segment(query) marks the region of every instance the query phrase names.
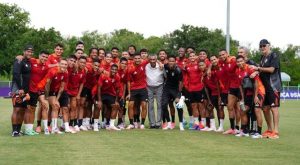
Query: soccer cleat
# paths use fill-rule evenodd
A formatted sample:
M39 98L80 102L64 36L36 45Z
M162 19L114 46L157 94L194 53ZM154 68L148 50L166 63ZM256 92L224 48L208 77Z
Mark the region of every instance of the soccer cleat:
M134 122L134 128L136 129L140 128L139 127L137 122Z
M202 128L204 129L199 129L202 131L209 131L209 128L207 127Z
M62 132L57 128L54 129L53 128L51 134L63 134L63 132Z
M83 131L88 131L88 129L84 126L82 125L78 128Z
M74 125L74 129L76 132L80 132L80 130L77 124L75 127Z
M75 131L74 130L69 128L70 129L65 129L65 133L70 133L75 134L77 132Z
M88 129L86 130L91 130L92 128L93 127L89 124L88 123L85 127Z
M189 123L189 128L190 130L194 130L193 125L193 123Z
M32 129L32 133L36 135L39 135L39 133L33 130Z
M199 129L201 130L205 128L205 126L203 124L199 123Z
M170 129L174 129L175 127L175 122L172 122L170 128Z
M161 129L165 130L171 129L171 123L169 123L164 127Z
M278 139L279 137L279 133L273 132L269 135L270 140L271 139Z
M125 128L128 130L136 128L133 126L135 125L130 124Z
M233 134L238 134L242 131L239 131L241 130L235 129L234 130L235 133Z
M44 132L45 135L50 135L50 133L47 127L46 129L45 127Z
M25 135L32 136L37 135L31 130L25 130Z
M140 130L141 128L142 130L146 128L145 127L142 123L140 126Z
M272 133L272 131L266 130L262 135L263 138L269 138L269 137Z
M13 131L12 133L12 137L19 137L20 135L18 131Z
M216 131L217 132L224 132L224 131L223 127L219 127Z
M230 129L224 132L222 133L225 135L235 135L237 133L232 129Z
M216 128L214 127L210 127L210 129L209 127L207 131L215 131L216 133Z
M122 123L117 126L117 127L122 130L126 129L125 128L124 124Z
M255 134L251 135L251 138L256 139L262 138L262 135L258 133L253 133Z
M179 124L179 129L180 131L184 131L184 124Z
M234 136L239 137L249 137L249 134L247 133L242 132L244 131L240 131L239 133Z
M99 132L99 128L97 127L93 127L93 131L98 132Z
M162 128L165 128L167 126L167 122L166 122L162 124Z
M119 131L122 130L118 128L113 125L114 126L109 126L108 129L109 130Z
M35 132L40 133L41 133L41 126L37 126L39 127L36 127Z

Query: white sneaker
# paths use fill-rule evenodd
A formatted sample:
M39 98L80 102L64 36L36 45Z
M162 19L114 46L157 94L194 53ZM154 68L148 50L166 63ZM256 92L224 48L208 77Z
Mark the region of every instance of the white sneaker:
M200 130L202 131L208 131L209 129L210 128L206 126L202 129Z
M142 125L140 125L140 129L145 129L145 127L142 123Z
M215 127L211 127L206 131L215 131L216 133L216 128Z
M137 122L134 122L134 128L137 129L139 128L139 126Z
M75 127L74 125L74 129L76 132L80 132L80 130L77 124Z
M51 134L63 134L63 132L62 132L57 128L56 128L52 130Z
M262 138L262 135L258 133L256 133L252 135L251 138L256 139Z
M119 124L117 127L122 130L126 129L125 128L123 124Z
M166 130L171 129L171 124L168 123L167 126L166 126L163 128L161 129Z
M247 132L246 134L242 131L239 132L239 133L234 136L239 137L249 137L249 134Z
M82 125L78 128L83 131L88 131L88 129L84 126Z
M134 129L135 128L134 125L131 124L126 127L127 130Z
M109 126L108 129L111 130L119 131L122 130L118 128L113 125L114 126Z
M239 134L241 131L242 133L242 131L235 129L234 130L235 134Z
M94 127L93 130L93 131L98 132L99 132L99 128L98 127Z
M224 132L224 131L223 127L219 127L216 131L217 132Z
M179 124L179 127L180 131L184 131L184 127L183 124Z
M77 132L73 130L69 128L70 129L65 129L65 133L70 133L75 134Z
M93 127L89 124L88 123L85 127L88 129L86 130L91 130L92 128Z
M44 128L44 134L46 135L50 135L50 133L47 127L45 130Z

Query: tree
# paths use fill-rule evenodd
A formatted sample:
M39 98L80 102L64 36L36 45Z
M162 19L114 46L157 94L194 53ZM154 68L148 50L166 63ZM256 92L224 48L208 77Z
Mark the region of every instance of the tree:
M165 35L164 37L166 41L166 47L169 52L174 54L179 47L190 47L188 46L195 47L197 51L198 50L202 49L206 49L212 54L218 54L219 49L225 48L225 37L221 29L209 30L208 28L204 27L200 27L189 25L182 25L181 29L178 29L169 34ZM236 54L237 52L238 41L234 40L231 39L231 54Z

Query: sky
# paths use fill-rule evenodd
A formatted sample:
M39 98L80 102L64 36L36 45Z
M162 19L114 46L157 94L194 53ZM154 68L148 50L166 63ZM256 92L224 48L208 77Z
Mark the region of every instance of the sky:
M53 27L60 32L64 36L81 36L82 32L96 30L102 33L108 33L118 29L126 28L131 31L138 32L145 35L143 37L156 36L161 36L180 28L182 24L187 24L197 26L204 26L210 29L222 29L225 35L226 29L226 10L227 0L70 0L0 0L1 3L15 3L26 11L30 13L31 26L38 28L48 28ZM272 46L279 47L283 49L289 44L300 45L300 24L299 20L300 12L300 0L230 0L230 34L233 39L240 41L240 44L257 50L259 41L264 38L268 39Z

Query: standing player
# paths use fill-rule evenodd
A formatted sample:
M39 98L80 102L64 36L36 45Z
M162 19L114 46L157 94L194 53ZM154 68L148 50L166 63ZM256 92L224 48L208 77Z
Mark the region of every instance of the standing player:
M165 80L162 97L162 105L163 117L167 120L167 125L162 130L166 130L174 128L172 127L168 109L168 105L170 101L171 102L175 101L175 103L178 103L181 98L182 84L182 73L180 69L176 64L176 60L175 56L169 56L168 59L168 64L164 64L164 74ZM180 108L177 108L179 120L179 127L180 131L184 131L183 120L183 110L180 106Z
M119 58L119 49L117 47L113 47L111 50L112 56L112 63L117 64L118 65L120 61Z
M98 84L98 91L97 95L98 99L98 108L102 110L103 105L106 105L107 109L107 113L110 113L110 124L108 128L108 130L115 130L119 131L120 129L116 127L115 127L114 123L119 109L119 98L118 100L119 94L120 78L117 73L118 71L118 66L115 64L113 64L110 69L110 71L108 75L106 74L102 74L99 79Z
M148 58L148 50L145 48L144 48L140 50L141 57L143 60L147 60Z
M54 46L54 53L50 55L49 55L46 65L48 65L49 68L55 67L59 66L59 63L62 57L62 55L64 51L64 46L62 44L58 43Z
M147 113L147 104L148 96L146 87L147 85L146 80L145 67L148 62L149 61L143 61L142 63L141 55L139 54L135 54L134 57L134 65L129 68L128 73L128 94L127 98L129 98L128 112L130 123L126 129L133 129L134 127L133 122L134 112L134 108L135 104L139 99L140 103L141 104L136 106L141 106L142 112L141 117L142 115L142 120L141 124L140 129L144 129L145 127L144 126L145 120Z
M12 137L16 137L20 136L21 129L24 117L24 114L27 107L27 103L26 101L29 97L28 93L29 89L30 76L31 68L30 59L33 53L33 46L29 45L27 45L24 50L23 53L23 59L21 60L16 59L13 65L13 75L12 86L11 90L12 94L13 112L11 117L12 125Z

